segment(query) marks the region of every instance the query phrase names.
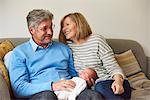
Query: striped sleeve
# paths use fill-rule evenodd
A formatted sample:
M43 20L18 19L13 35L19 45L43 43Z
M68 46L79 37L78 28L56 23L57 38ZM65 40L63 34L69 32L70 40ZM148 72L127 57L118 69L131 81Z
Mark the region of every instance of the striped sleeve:
M119 66L114 56L113 50L111 48L107 43L106 41L102 36L98 35L97 38L98 36L98 45L99 43L98 48L98 53L101 60L103 64L103 66L107 71L109 75L110 73L112 79L115 74L119 74L122 75L123 79L125 78L125 75L124 75L122 70Z

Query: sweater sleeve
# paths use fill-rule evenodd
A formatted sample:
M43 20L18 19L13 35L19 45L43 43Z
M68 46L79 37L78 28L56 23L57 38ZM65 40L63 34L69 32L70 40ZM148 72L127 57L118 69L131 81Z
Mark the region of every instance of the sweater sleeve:
M8 68L9 72L10 78L13 90L16 97L28 97L36 93L47 90L51 90L51 86L52 82L50 81L43 83L30 83L29 74L28 69L27 71L27 67L25 63L26 61L21 53L19 53L15 51L14 50L11 56L9 66L9 70Z
M124 75L122 70L118 64L114 56L113 50L111 48L107 43L105 39L103 37L99 36L99 42L98 49L98 53L102 62L103 66L111 76L113 79L113 77L115 74L119 74L122 75L123 79L125 78L125 75Z

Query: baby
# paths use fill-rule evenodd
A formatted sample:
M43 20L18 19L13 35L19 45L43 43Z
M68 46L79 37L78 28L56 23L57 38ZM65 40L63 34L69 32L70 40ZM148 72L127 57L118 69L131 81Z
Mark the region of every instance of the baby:
M71 80L75 82L76 84L75 88L73 90L67 91L55 91L55 93L57 96L58 100L76 100L76 98L87 86L86 80L87 82L85 74L86 76L87 74L89 78L93 78L95 82L98 77L96 71L91 68L87 68L85 69L83 71L79 72L79 77L73 77ZM92 86L91 84L90 86Z
M91 79L91 78L94 79L95 82L98 78L98 76L96 72L96 71L91 68L87 68L83 70L84 71L79 72L79 77L83 79L87 82L88 81L85 76L86 74L87 76L87 77ZM89 88L90 87L94 84L88 84Z

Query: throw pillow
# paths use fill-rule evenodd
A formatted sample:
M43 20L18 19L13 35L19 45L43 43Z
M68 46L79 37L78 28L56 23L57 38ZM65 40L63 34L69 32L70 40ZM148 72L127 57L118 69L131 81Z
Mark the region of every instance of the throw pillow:
M8 71L8 66L10 59L10 57L12 53L12 51L8 51L10 52L6 53L3 59L4 59L4 63Z
M0 45L0 59L3 60L3 58L7 52L11 51L14 47L12 43L10 42L12 41L7 40L5 40L1 42Z
M115 57L118 63L124 72L126 76L127 77L130 84L132 88L136 89L139 88L143 88L143 83L148 82L146 81L150 81L142 71L139 64L138 63L136 59L136 58L131 50L129 50L121 54L116 54Z
M6 86L6 82L5 81L1 75L0 73L0 100L11 100L10 97L9 90L8 92L8 87Z
M3 77L6 82L7 85L10 91L11 96L13 96L13 94L10 83L8 72L5 65L3 61L5 54L10 51L14 48L13 43L12 45L11 41L7 40L3 40L5 41L0 42L0 69Z

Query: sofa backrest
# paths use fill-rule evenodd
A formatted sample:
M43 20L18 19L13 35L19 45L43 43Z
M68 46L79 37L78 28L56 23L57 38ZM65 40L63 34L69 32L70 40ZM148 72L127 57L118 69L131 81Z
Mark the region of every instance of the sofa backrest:
M10 100L10 94L8 90L8 88L5 81L0 73L0 100Z
M122 39L107 39L107 43L111 46L114 52L114 53L119 54L131 49L135 56L138 62L141 67L142 71L146 74L147 74L147 59L143 49L141 45L137 42L132 40Z
M9 40L13 43L14 46L16 46L29 40L29 38L0 38L0 41Z
M146 74L147 74L147 62L146 57L144 53L143 49L140 44L135 41L126 39L106 39L108 43L112 48L114 52L114 53L119 54L131 49L136 57L141 67L143 72ZM9 40L16 46L30 39L28 38L0 38L0 42L1 41L8 39ZM58 39L53 39L56 40Z

